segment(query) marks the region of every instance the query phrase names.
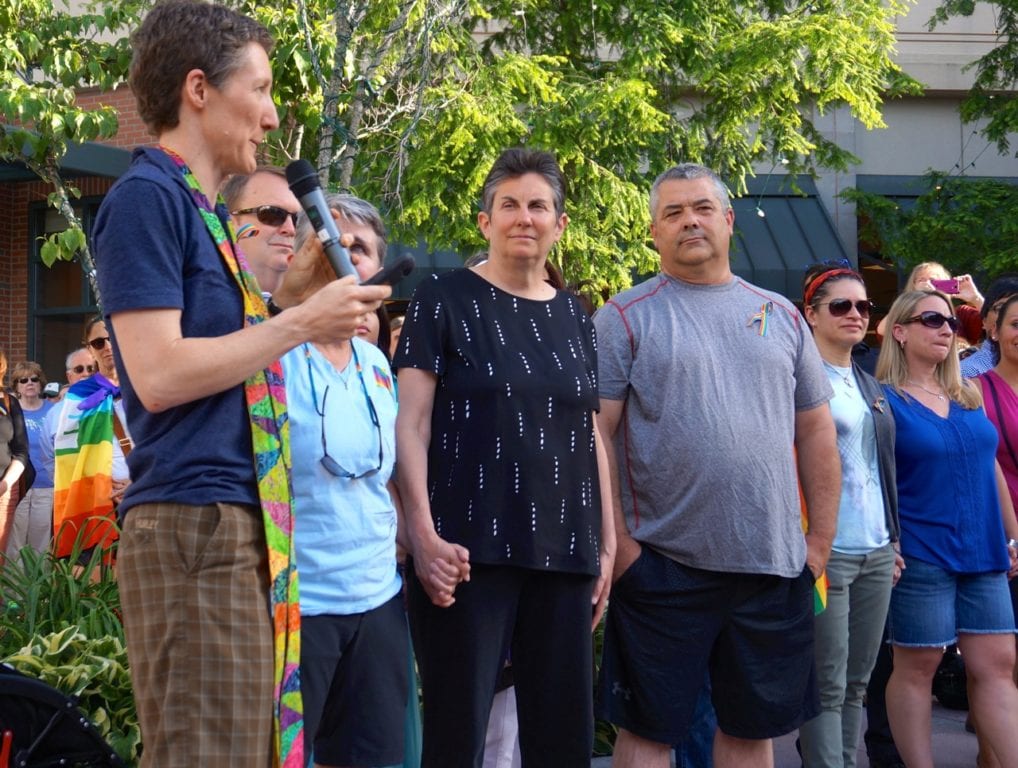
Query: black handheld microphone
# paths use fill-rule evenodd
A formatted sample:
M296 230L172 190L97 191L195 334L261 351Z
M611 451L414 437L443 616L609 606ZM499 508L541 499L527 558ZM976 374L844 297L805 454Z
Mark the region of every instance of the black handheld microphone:
M320 180L314 168L308 161L300 159L289 164L286 168L286 178L290 188L302 207L323 246L324 252L338 278L350 275L359 277L351 261L349 251L340 244L340 233L332 216L321 188Z

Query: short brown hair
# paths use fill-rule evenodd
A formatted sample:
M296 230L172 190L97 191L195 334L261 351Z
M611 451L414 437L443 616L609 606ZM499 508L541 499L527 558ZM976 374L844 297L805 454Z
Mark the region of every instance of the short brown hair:
M93 315L86 323L83 330L82 343L83 347L87 349L89 335L93 327L100 323L105 323L105 318L101 315Z
M47 380L41 365L37 362L33 361L23 361L14 365L11 371L11 385L17 392L18 379L24 377L35 375L39 377L40 381L40 387L45 387Z
M187 73L195 69L202 70L210 84L219 89L240 64L243 51L253 41L270 53L274 41L266 28L254 20L224 6L197 0L166 0L156 4L131 36L133 53L129 76L129 83L137 102L139 114L152 132L157 135L178 125L182 86Z
M521 177L529 173L540 175L551 188L556 214L560 216L564 213L565 200L567 192L565 179L554 155L545 151L519 147L504 150L495 161L483 184L481 205L484 212L491 213L497 186L504 181Z

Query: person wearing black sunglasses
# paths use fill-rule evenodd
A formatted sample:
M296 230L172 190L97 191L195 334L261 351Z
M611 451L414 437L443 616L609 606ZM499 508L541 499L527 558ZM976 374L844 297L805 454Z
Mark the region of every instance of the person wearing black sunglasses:
M24 361L16 364L12 369L11 378L24 418L29 445L29 455L33 468L34 478L29 488L22 487L23 494L18 503L12 532L7 548L7 558L16 557L22 547L28 546L37 552L44 552L50 545L51 537L53 502L53 479L44 462L44 450L48 438L46 424L49 412L53 409L53 401L43 398L43 389L46 384L46 377L41 365L34 361Z
M51 479L55 476L54 442L62 409L61 402L70 386L91 376L98 369L88 346L84 345L71 350L65 358L65 372L67 384L63 385L56 396L49 399L55 406L48 411L44 423L46 439L40 441L41 467ZM47 525L52 536L52 517ZM50 511L52 515L52 503Z
M60 462L54 462L53 549L59 557L69 557L77 551L82 561L96 555L112 563L111 545L120 537L114 523L117 518L116 509L131 482L126 458L133 446L120 393L118 370L106 323L97 315L85 324L82 347L91 355L93 373L73 383L48 421L53 425L53 450L61 455ZM44 448L44 458L48 466L50 460Z
M970 710L984 744L1006 764L1018 753L1018 691L1011 677L1015 662L1014 619L1007 574L1018 564L1018 525L1003 473L997 461L998 434L983 408L979 385L961 377L956 349L958 325L948 296L936 291L917 290L900 295L887 313L889 335L882 347L876 370L896 422L896 463L902 553L906 567L891 596L888 630L895 660L886 693L887 710L896 747L909 768L932 768L934 762L930 737L932 682L945 646L957 642L965 661L969 687Z
M366 336L378 317L366 312L355 337L328 343L304 343L282 357L290 422L294 503L299 512L295 528L295 550L300 571L301 661L305 756L312 756L316 765L393 765L404 760L404 718L410 703L409 636L397 563L397 535L405 536L404 525L398 521L398 499L392 477L395 464L395 381L384 353ZM383 221L374 206L350 195L330 194L326 202L338 215L338 227L352 242L349 247L352 260L362 280L377 272L384 259L386 243ZM319 251L317 268L308 272L299 264L280 289L289 306L297 307L334 277L328 262ZM316 236L309 224L298 229L296 246L299 253Z
M92 357L88 350L84 347L80 347L75 349L68 354L66 359L65 370L68 385L92 375L97 369Z
M815 615L817 679L820 691L821 713L798 729L804 768L850 768L854 767L867 683L874 666L883 634L891 588L900 573L901 560L896 550L899 536L896 478L894 468L894 422L879 383L853 361L852 350L867 334L872 307L862 276L852 268L818 265L805 273L803 309L834 392L831 409L837 430L842 469L841 496L835 537L826 570L828 585L826 609Z
M222 195L231 215L236 230L240 248L248 260L252 271L263 293L270 296L276 291L293 258L295 234L301 205L288 187L284 169L274 166L260 166L253 174L233 174L222 187Z

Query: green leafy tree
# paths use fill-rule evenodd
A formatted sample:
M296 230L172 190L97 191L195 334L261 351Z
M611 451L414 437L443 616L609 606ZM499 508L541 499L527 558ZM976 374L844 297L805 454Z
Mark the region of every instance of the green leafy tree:
M956 273L974 272L991 279L1002 273L1018 271L1018 186L1000 180L967 178L931 171L924 177L921 193L908 208L892 199L854 189L845 190L842 196L856 203L863 225L860 231L861 240L880 244L880 255L909 269L922 261L937 260Z
M877 0L689 0L665 2L654 0L499 0L483 4L474 0L303 0L284 8L243 0L237 6L264 22L280 41L273 59L283 126L270 154L279 162L299 155L316 161L324 180L379 202L396 237L467 253L484 246L474 223L482 178L501 148L525 144L555 151L571 185L567 207L572 221L553 257L570 281L590 281L601 293L627 286L632 273L650 270L657 259L647 243L646 193L654 174L677 161L700 161L720 170L739 194L754 164L784 161L791 172L813 172L819 167L846 168L855 158L823 136L812 121L813 114L845 104L866 127L879 127L881 98L916 88L891 61L895 17L905 11L902 2Z
M975 70L975 80L973 86L961 104L960 113L964 122L972 122L983 119L987 121L980 133L994 143L1001 154L1010 154L1013 135L1018 129L1018 0L1000 0L992 4L995 22L996 47L970 64L967 68ZM976 0L946 0L937 9L927 25L932 30L956 16L968 17L973 14L977 6Z
M881 126L880 99L916 87L891 61L895 17L904 11L902 0L626 0L494 0L297 0L293 4L231 0L231 4L263 21L278 41L273 60L282 125L270 144L268 158L281 163L299 156L315 160L324 180L379 202L396 237L466 253L484 246L474 223L482 178L501 148L525 144L554 150L568 176L570 225L553 258L571 281L589 281L600 293L616 290L657 261L647 242L646 192L654 174L676 161L699 161L719 169L739 194L753 165L783 162L792 173L847 167L855 158L823 136L812 121L813 114L845 104L866 127ZM110 4L79 15L57 10L47 0L0 0L0 46L4 75L0 107L5 127L0 143L3 157L22 159L55 189L52 200L72 225L44 245L45 260L88 252L69 203L75 191L64 186L57 170L68 143L112 136L117 118L111 109L82 110L74 105L75 86L114 87L125 75L130 53L123 32L134 25L145 0Z
M92 263L83 230L70 202L80 193L60 176L60 165L69 144L113 137L117 129L117 114L111 106L85 110L76 104L75 89L82 87L112 88L124 79L130 54L125 39L117 39L117 32L133 24L138 3L120 2L78 13L54 6L53 0L1 0L0 5L0 159L22 162L52 189L47 201L65 217L69 228L46 238L41 249L42 260L49 265L58 259L82 258L82 265L91 278Z

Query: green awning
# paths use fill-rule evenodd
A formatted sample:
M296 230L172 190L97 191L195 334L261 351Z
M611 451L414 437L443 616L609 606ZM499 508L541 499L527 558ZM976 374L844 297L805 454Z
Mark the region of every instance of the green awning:
M67 153L60 164L62 175L67 177L96 176L110 178L116 178L125 173L130 164L132 152L128 150L97 143L70 144ZM0 161L0 182L21 182L37 180L37 176L19 161Z
M746 196L732 201L735 217L735 229L731 246L731 262L733 271L756 285L782 294L792 299L799 298L804 270L810 265L821 261L847 259L848 255L837 234L832 221L818 194L813 180L807 177L797 177L800 194L793 190L788 176L772 176L766 178L758 177L747 182L749 190Z

